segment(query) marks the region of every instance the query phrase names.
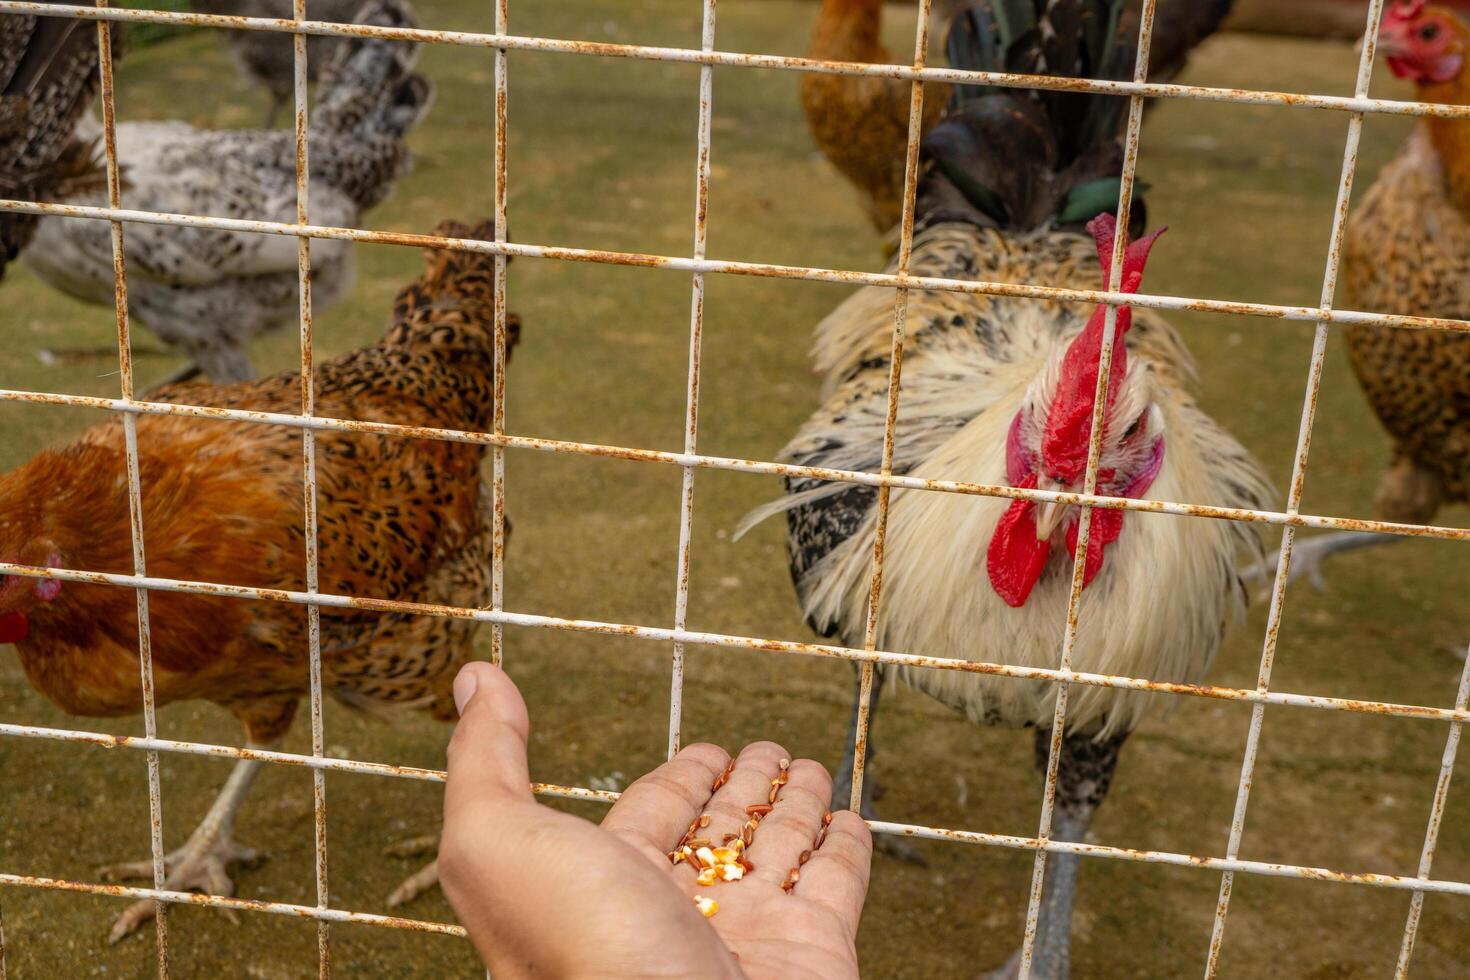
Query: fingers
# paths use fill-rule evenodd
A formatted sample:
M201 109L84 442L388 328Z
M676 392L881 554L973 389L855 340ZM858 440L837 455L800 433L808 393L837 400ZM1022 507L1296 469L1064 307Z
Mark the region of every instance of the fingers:
M651 855L667 863L667 855L702 812L712 793L712 784L729 762L729 754L717 746L701 744L686 747L670 761L630 785L602 821L602 828L644 849L651 849Z
M455 697L462 713L447 749L448 777L445 794L446 815L472 802L493 805L533 802L527 759L529 724L526 706L514 684L501 669L485 662L473 662L462 668L454 683Z
M709 817L708 824L696 831L696 837L707 840L714 846L721 845L728 838L750 836L745 825L755 816L759 818L759 810L753 813L749 808L770 808L769 798L772 782L780 771L780 762L788 757L783 747L771 742L758 742L747 746L736 758L728 779L703 808L703 814ZM676 876L692 888L698 869L688 863L682 863L676 867Z
M782 787L771 812L764 816L747 852L748 859L755 867L754 876L778 885L784 882L791 869L800 865L803 853L809 855L815 848L823 817L831 803L832 781L825 768L812 760L798 760L789 767L787 784Z
M844 810L834 815L821 845L803 868L793 893L805 899L824 905L841 917L851 934L855 936L868 888L873 848L871 834L863 820L851 811Z

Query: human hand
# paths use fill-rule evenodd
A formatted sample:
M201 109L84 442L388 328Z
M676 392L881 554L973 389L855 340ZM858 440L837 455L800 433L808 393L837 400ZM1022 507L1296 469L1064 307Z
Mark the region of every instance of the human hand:
M704 814L710 821L695 833L717 843L751 819L745 808L765 806L786 752L773 742L754 743L741 752L722 787L711 789L730 763L728 753L712 745L693 745L629 787L599 825L539 805L531 793L526 753L529 723L525 704L507 675L487 663L466 665L454 683L461 719L449 746L444 829L439 856L442 886L479 952L497 978L535 975L646 977L662 976L857 977L854 941L868 884L872 845L865 823L848 810L833 815L825 836L820 833L833 788L824 767L807 759L791 763L776 803L760 820L745 855L753 869L738 881L699 886L691 863L672 864L669 854ZM692 902L695 894L716 900L719 912L706 919ZM788 891L783 887L800 863L800 876Z

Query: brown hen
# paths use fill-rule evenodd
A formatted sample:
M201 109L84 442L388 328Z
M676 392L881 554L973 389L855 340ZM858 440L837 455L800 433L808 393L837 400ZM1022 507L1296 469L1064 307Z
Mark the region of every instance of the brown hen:
M876 231L889 233L900 220L911 100L911 83L887 78L808 73L801 75L801 100L812 136L821 152L856 189ZM814 59L885 64L895 60L880 38L883 0L824 0L812 32L808 56ZM927 132L942 117L949 86L933 84L924 86L923 131Z
M1426 117L1418 126L1351 215L1346 229L1341 284L1343 308L1390 314L1470 319L1470 122ZM1371 407L1393 441L1393 462L1380 480L1374 499L1375 516L1386 521L1429 524L1442 505L1470 501L1470 333L1372 326L1346 326L1341 328L1354 371ZM1470 105L1470 75L1463 68L1470 51L1470 28L1447 6L1426 5L1423 0L1397 0L1386 9L1378 43L1395 75L1416 82L1419 101ZM1341 532L1303 540L1294 546L1291 579L1307 576L1321 589L1320 563L1337 552L1402 540L1403 536Z
M489 604L492 537L489 491L481 484L482 444L323 431L316 438L320 591L326 593L471 607ZM302 429L164 415L141 415L137 427L148 574L152 576L304 591ZM494 378L492 258L485 254L428 250L426 272L398 294L393 324L379 343L320 364L315 373L317 415L479 432L491 428ZM156 702L208 699L235 715L253 748L278 745L308 689L307 609L295 604L158 590L148 596ZM90 716L122 716L141 711L136 607L130 589L0 575L0 642L15 642L22 666L35 688L68 713ZM125 573L133 570L122 423L116 418L0 477L0 558L17 563ZM321 612L322 689L354 707L423 709L446 722L455 716L450 684L459 665L472 656L475 622L324 607ZM216 803L185 846L169 855L166 888L232 892L226 866L255 856L229 839L233 817L260 763L240 760ZM290 373L229 386L173 385L152 392L148 399L280 413L300 412L300 378ZM146 901L127 910L112 932L119 939L153 914ZM446 221L437 234L493 240L492 224L472 228ZM435 882L432 864L394 895L400 901ZM110 876L151 875L151 861L111 868ZM511 316L508 342L517 338L519 322Z

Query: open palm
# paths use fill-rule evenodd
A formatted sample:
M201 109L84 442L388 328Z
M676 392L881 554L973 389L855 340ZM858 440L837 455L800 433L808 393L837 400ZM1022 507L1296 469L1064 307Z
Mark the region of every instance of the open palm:
M734 760L714 745L693 745L628 788L599 826L537 804L530 791L525 754L529 723L519 694L502 671L478 663L465 668L473 678L473 696L462 696L462 718L451 744L440 865L444 888L477 948L496 975L654 976L857 977L854 941L868 882L872 840L863 821L847 810L828 817L832 781L819 763L798 759L782 774L785 750L770 742L751 744ZM751 842L742 852L749 869L740 880L697 884L698 861L671 862L670 853L692 836L716 846L743 833ZM719 909L706 919L695 906L695 895L714 900Z

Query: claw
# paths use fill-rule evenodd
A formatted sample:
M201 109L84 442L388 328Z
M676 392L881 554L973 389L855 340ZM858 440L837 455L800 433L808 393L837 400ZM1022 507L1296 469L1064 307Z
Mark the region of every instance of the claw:
M253 866L264 860L265 855L255 849L239 845L227 838L220 838L207 845L192 842L164 857L166 875L162 890L175 891L196 891L219 896L232 896L236 887L227 872L231 865ZM157 905L153 899L144 899L133 904L117 919L109 935L109 944L117 942L154 917ZM104 881L152 880L154 864L151 860L128 862L102 867L97 873Z
M438 834L410 838L395 842L386 847L383 852L386 856L397 857L418 857L428 854L437 854L440 838Z
M927 861L913 844L901 837L887 834L875 834L874 839L874 850L887 856L923 868L929 867Z
M436 859L408 878L391 893L387 900L387 905L394 908L404 905L438 884L439 876Z

